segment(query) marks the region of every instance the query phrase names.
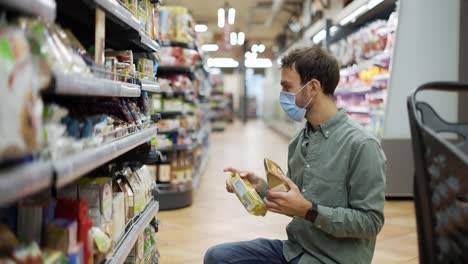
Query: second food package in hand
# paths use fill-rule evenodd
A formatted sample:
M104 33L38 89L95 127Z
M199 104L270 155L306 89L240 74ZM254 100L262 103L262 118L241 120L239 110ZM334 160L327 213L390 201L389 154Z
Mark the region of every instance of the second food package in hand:
M234 192L248 212L254 215L260 216L264 216L267 212L266 206L252 184L248 180L241 178L238 173L232 173L230 178L229 183L232 188Z

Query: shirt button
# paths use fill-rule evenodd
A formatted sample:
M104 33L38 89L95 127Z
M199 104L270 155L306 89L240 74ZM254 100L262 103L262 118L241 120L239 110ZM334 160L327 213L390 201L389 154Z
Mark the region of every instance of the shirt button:
M303 194L305 192L305 188L302 188L301 192L302 191Z
M319 228L317 229L321 229L321 225L316 226Z
M305 166L308 168L310 168L310 165L308 164Z

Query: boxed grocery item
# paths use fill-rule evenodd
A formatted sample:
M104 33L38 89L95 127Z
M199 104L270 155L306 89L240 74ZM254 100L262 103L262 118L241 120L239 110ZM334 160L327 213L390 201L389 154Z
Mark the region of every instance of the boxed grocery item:
M22 204L18 206L17 226L17 230L18 238L22 241L32 242L33 241L39 244L43 241L45 234L45 229L48 224L53 221L54 215L55 203L51 200L48 201L40 202L36 204Z
M272 191L282 192L286 192L289 191L289 186L284 182L283 178L286 177L279 165L269 159L265 158L264 161L264 165L267 177L268 185L268 189Z
M133 191L134 197L133 211L134 215L132 217L136 215L143 210L146 204L146 199L145 188L142 183L137 174L136 173L132 173L128 180Z
M267 213L267 209L264 203L259 195L256 191L252 184L248 181L240 177L240 175L236 173L232 173L229 181L236 195L242 203L247 211L252 214L259 216L263 216Z
M124 195L125 201L124 199L125 207L125 222L128 222L134 215L133 207L134 203L134 196L133 191L128 182L125 178L120 178L116 180L119 187L119 189Z
M87 201L88 205L88 213L89 217L93 220L93 225L98 226L107 227L112 219L112 179L108 177L101 177L97 178L82 178L77 181L79 193L79 198Z
M137 69L138 72L142 73L147 76L152 76L153 72L153 61L148 59L143 58L139 58L138 60ZM141 78L145 76L140 77Z
M46 247L51 249L55 249L67 254L71 252L77 248L77 238L78 228L77 221L68 219L58 218L51 223L47 226Z
M126 221L125 216L125 196L122 192L118 192L113 194L112 208L113 210L113 223L111 232L113 241L115 243L117 243L120 239L125 230Z
M59 199L61 200L57 200L57 204L55 212L55 217L58 218L62 218L75 220L80 221L84 221L88 219L88 206L87 201L83 200L82 200L81 200Z

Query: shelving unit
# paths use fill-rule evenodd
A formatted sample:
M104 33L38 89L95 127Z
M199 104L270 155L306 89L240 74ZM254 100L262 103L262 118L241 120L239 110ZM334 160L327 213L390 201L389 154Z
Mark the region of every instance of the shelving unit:
M166 40L160 40L160 43L162 47L181 47L181 48L197 50L198 52L198 48L196 44L194 43L188 43L176 41Z
M164 152L178 151L189 150L195 149L199 144L197 143L193 143L195 144L187 145L178 145L167 147L158 148L159 151Z
M142 213L137 216L130 222L126 231L120 241L115 248L111 253L109 257L107 257L105 263L108 264L120 264L124 263L132 248L135 244L137 240L139 235L142 234L153 218L155 217L159 210L159 201L152 201Z
M66 158L53 162L53 166L57 174L57 181L56 183L57 187L62 187L90 171L108 162L134 148L150 140L157 135L157 127L151 127L114 141L95 148L86 150Z
M156 82L146 80L142 79L140 80L141 84L141 90L147 91L148 92L157 93L161 93L160 85Z
M0 210L21 207L24 201L36 201L36 193L50 203L64 198L59 195L66 190L62 188L85 176L94 177L93 171L107 171L108 176L113 176L106 165L113 163L117 168L135 157L125 154L136 148L142 151L147 149L150 141L157 136L157 127L151 122L146 123L148 110L139 104L137 100L123 98L138 98L142 96L142 90L152 94L161 92L160 87L155 77L141 79L110 72L97 58L94 62L89 50L95 43L95 29L105 29L105 48L146 53L137 55L146 58L155 58L160 46L157 41L150 38L142 24L131 12L116 0L25 0L15 1L5 0L0 2L0 7L7 11L7 24L14 24L13 20L16 15L28 15L46 20L52 24L60 25L60 30L70 30L74 34L63 34L63 39L48 48L49 55L55 51L53 59L46 56L46 62L52 70L51 81L41 93L42 100L37 99L37 103L45 103L52 115L57 114L61 117L52 118L51 125L58 126L59 134L46 133L48 119L44 117L29 122L43 122L45 144L35 144L29 154L31 160L26 161L26 156L16 157L24 162L11 164L7 160L0 170ZM159 211L159 201L153 200L147 202L145 196L142 200L148 203L145 210L126 223L125 233L109 255L105 258L105 263L124 263L138 238L142 234ZM86 211L80 218L69 217L79 225L96 218ZM138 157L154 163L159 161L158 152L154 151ZM41 20L38 24L40 34L48 34L50 38L57 37ZM107 21L96 26L95 20L97 9L103 9ZM54 153L63 145L50 143L57 138L70 146L62 155ZM84 51L69 59L70 49L76 50L78 46ZM47 247L46 242L41 239L33 239L39 247ZM80 256L87 262L88 252L83 246ZM149 169L139 178L149 181ZM37 40L39 46L50 40ZM65 63L55 59L59 57L66 57ZM146 187L139 190L147 191L156 191ZM90 110L80 105L85 101ZM86 125L78 118L86 118ZM121 215L120 221L125 221L125 215ZM137 147L147 142L148 146ZM42 132L42 127L38 126L37 130ZM82 233L76 233L77 240ZM40 226L45 227L47 223L43 222ZM70 244L79 242L70 240ZM84 194L79 199L86 199ZM125 116L117 111L125 112ZM38 81L31 77L32 82ZM94 222L96 227L101 224ZM84 130L81 126L87 126ZM56 220L52 214L52 220Z
M22 1L14 0L2 0L2 5L10 9L22 14L27 14L33 16L41 17L49 21L54 21L56 17L56 4L54 0L20 0Z
M32 162L8 170L0 171L0 191L2 194L0 197L0 205L9 203L40 191L52 186L58 188L62 187L92 170L100 166L143 143L148 141L156 135L157 127L151 127L127 136L94 148L88 149L58 160ZM56 175L55 184L53 180L54 173Z
M158 67L158 76L182 74L186 75L193 80L197 79L196 78L194 70L192 67L174 66L164 66L162 65Z
M124 97L140 97L142 87L136 84L127 83L88 76L80 74L70 73L54 73L55 83L53 90L56 94L65 95L95 96Z

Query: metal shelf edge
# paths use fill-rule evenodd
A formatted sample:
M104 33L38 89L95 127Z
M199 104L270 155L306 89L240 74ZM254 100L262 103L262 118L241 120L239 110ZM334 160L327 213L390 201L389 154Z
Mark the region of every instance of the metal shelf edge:
M34 15L42 17L51 22L55 21L56 15L56 8L57 6L55 0L20 0L22 1L14 0L3 0L1 4L6 6L10 8L30 15Z
M97 4L108 12L112 14L131 27L136 30L139 31L141 27L138 19L129 11L115 0L94 0L96 4Z
M141 43L142 43L153 50L155 52L159 52L160 48L160 46L157 42L153 40L148 36L145 33L141 32L140 33L140 39Z
M38 161L18 166L8 170L0 171L0 205L8 204L26 196L33 194L50 186L52 181L53 170L51 162L47 161Z
M155 93L159 93L161 92L160 85L157 83L145 80L140 80L141 82L142 90Z
M151 127L114 141L95 148L85 150L80 153L75 154L63 159L54 161L52 163L57 173L57 186L58 188L62 187L90 171L111 160L140 145L156 136L157 128L155 127Z
M135 84L103 79L92 76L87 76L78 74L58 72L54 74L56 81L55 91L57 94L68 95L100 96L129 97L139 97L141 93L140 86Z
M119 245L114 251L111 258L106 261L106 263L119 264L125 263L124 262L137 240L139 235L142 234L151 221L156 215L159 210L159 201L153 201L140 216L133 225L130 229L124 236L124 237L119 243Z

